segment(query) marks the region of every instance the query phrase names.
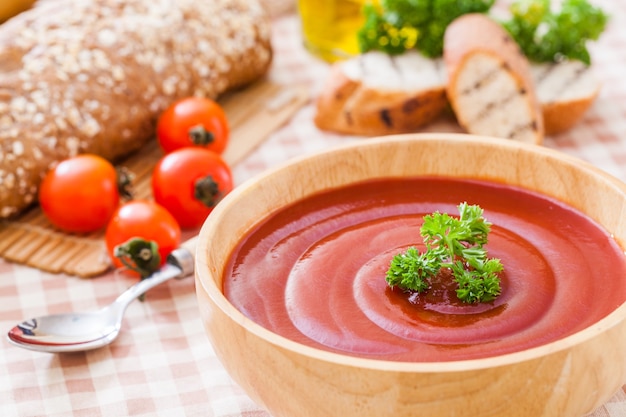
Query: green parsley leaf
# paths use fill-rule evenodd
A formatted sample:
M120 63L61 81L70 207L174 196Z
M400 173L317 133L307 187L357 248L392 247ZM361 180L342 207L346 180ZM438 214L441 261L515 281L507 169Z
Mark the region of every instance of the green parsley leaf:
M478 206L461 203L458 208L460 214L458 218L445 213L436 212L425 216L420 232L427 249L421 254L414 246L393 257L386 275L388 286L400 288L407 291L424 292L429 289L431 280L435 279L443 268L450 269L458 286L457 297L465 303L492 302L501 292L499 273L504 270L500 260L488 257L484 246L487 242L491 226L483 216L484 210Z
M593 6L586 0L565 0L561 3L560 9L552 10L550 0L517 0L509 6L512 17L508 21L502 22L505 28L517 42L524 53L531 60L537 62L556 62L564 58L581 61L590 66L591 59L587 47L587 42L591 40L597 40L605 28L608 21L608 15L598 7Z
M419 292L425 292L428 288L427 279L439 270L437 259L427 252L420 254L415 247L410 247L405 252L395 256L386 275L386 280L390 286L397 286L409 290Z
M382 0L380 8L369 4L364 8L365 22L358 34L358 38L361 52L377 50L392 54L399 54L411 49L416 49L429 57L437 57L442 55L444 34L447 27L452 21L463 14L479 12L483 13L488 11L496 0Z

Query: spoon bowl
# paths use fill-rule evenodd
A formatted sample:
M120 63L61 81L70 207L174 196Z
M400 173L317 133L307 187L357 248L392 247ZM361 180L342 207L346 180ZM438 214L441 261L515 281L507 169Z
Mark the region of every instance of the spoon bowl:
M115 304L92 312L56 314L34 318L25 321L17 325L9 331L8 336L10 341L18 346L46 351L56 351L83 350L86 345L96 348L109 343L116 338L120 331L123 312L119 308L115 310Z

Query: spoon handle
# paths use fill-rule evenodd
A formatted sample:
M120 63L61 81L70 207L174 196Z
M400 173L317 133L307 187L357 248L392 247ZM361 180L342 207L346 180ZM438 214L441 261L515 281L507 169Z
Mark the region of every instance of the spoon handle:
M165 264L151 275L132 286L120 295L117 298L110 307L124 310L129 303L149 290L173 278L182 278L191 275L194 271L194 263L195 245L198 237L194 237L185 242L177 249L170 254Z
M181 268L182 273L179 278L185 277L194 273L194 262L196 246L198 236L195 236L182 243L180 247L172 252L167 259L167 263L175 265Z

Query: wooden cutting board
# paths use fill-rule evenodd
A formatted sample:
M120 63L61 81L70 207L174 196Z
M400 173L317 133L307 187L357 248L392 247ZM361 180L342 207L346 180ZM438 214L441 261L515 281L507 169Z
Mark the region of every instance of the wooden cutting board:
M48 221L39 208L35 207L17 219L0 223L0 256L9 261L26 265L51 273L63 273L87 278L98 276L110 269L110 262L106 253L102 231L86 235L67 234L55 229ZM231 130L229 143L223 155L224 159L233 167L272 133L290 119L296 111L309 101L309 89L303 86L284 86L268 80L262 80L242 90L225 95L219 101L227 114ZM133 188L135 198L151 198L150 180L152 169L163 153L154 139L140 151L131 156L123 163L135 176Z

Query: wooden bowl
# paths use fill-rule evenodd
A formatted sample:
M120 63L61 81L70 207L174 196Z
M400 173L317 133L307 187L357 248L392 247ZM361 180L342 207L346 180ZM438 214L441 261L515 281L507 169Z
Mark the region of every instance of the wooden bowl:
M398 362L359 358L308 347L280 336L254 323L231 305L222 292L222 273L230 253L245 233L258 221L272 211L318 191L371 178L433 175L501 181L552 196L585 213L613 234L623 249L626 245L626 185L582 161L547 148L498 139L454 134L415 134L372 139L296 160L241 185L219 204L201 229L197 252L196 279L199 308L206 331L216 353L232 377L252 399L276 417L357 416L361 417L446 416L583 416L606 402L626 380L626 305L622 305L590 327L555 342L519 352L481 359L431 363Z

